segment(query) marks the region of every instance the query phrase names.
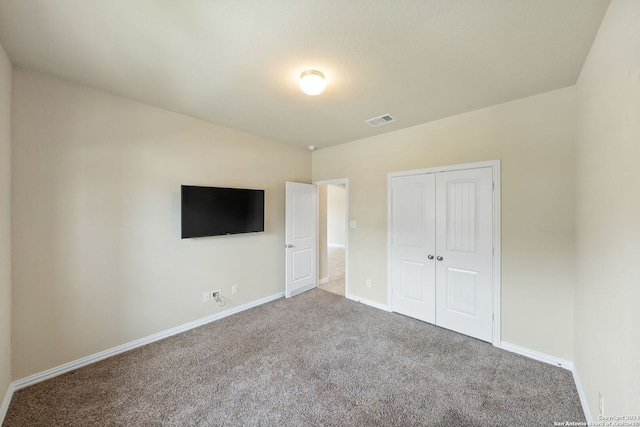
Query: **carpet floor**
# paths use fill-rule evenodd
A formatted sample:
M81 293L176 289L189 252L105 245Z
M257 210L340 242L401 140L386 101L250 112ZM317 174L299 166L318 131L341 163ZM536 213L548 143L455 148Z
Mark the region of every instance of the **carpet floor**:
M110 358L20 390L14 396L2 426L407 426L553 426L556 421L585 421L570 372L498 349L486 343L394 313L389 313L354 302L334 294L316 289L290 299L281 299L225 318L212 323Z

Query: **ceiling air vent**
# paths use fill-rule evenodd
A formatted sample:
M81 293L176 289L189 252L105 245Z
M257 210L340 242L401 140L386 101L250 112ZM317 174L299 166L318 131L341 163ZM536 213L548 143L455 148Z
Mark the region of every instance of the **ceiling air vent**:
M368 124L373 127L375 127L393 122L397 121L396 120L395 118L388 114L387 114L364 121Z

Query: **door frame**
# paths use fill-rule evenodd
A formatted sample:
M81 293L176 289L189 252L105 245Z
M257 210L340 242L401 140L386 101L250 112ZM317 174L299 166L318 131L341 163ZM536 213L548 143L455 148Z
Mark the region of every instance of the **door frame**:
M345 250L345 298L352 299L349 290L349 223L349 178L341 178L336 179L317 181L312 182L317 186L343 184L345 187ZM317 210L318 208L316 225L317 229L317 236L319 233L319 223L320 215L319 208L320 210L319 203L317 203ZM318 246L317 251L316 267L319 272L319 255L320 251ZM318 239L318 245L320 240Z
M500 160L476 162L451 165L388 173L387 178L387 299L389 311L393 311L392 296L392 182L393 177L417 175L432 173L492 167L493 180L493 245L494 253L492 266L493 270L493 329L492 344L497 347L501 347L501 229L501 201Z

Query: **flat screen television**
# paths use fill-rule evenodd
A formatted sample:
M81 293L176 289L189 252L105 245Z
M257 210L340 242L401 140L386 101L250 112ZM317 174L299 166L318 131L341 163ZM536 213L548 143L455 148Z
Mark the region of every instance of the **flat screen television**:
M259 232L264 232L264 190L195 186L181 185L181 226L182 238L189 238Z

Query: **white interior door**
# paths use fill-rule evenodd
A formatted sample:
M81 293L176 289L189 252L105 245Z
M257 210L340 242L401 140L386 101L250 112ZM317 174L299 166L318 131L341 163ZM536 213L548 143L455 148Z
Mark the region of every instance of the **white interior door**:
M391 310L489 342L499 342L499 273L494 253L495 245L499 255L499 238L494 242L495 236L499 236L498 214L494 198L494 168L500 165L474 165L468 168L448 166L446 170L426 170L406 175L397 174L390 176L389 269ZM494 313L496 313L498 328L494 327Z
M437 245L436 278L436 325L450 329L486 341L492 342L493 318L493 183L491 167L444 172L436 174L436 239Z
M286 238L285 242L286 258L286 273L285 296L288 298L314 288L317 283L316 255L317 247L317 230L316 226L317 218L317 189L315 185L290 182L286 182L285 217Z
M435 174L434 173L392 178L392 257L392 303L393 311L435 324L435 227Z

